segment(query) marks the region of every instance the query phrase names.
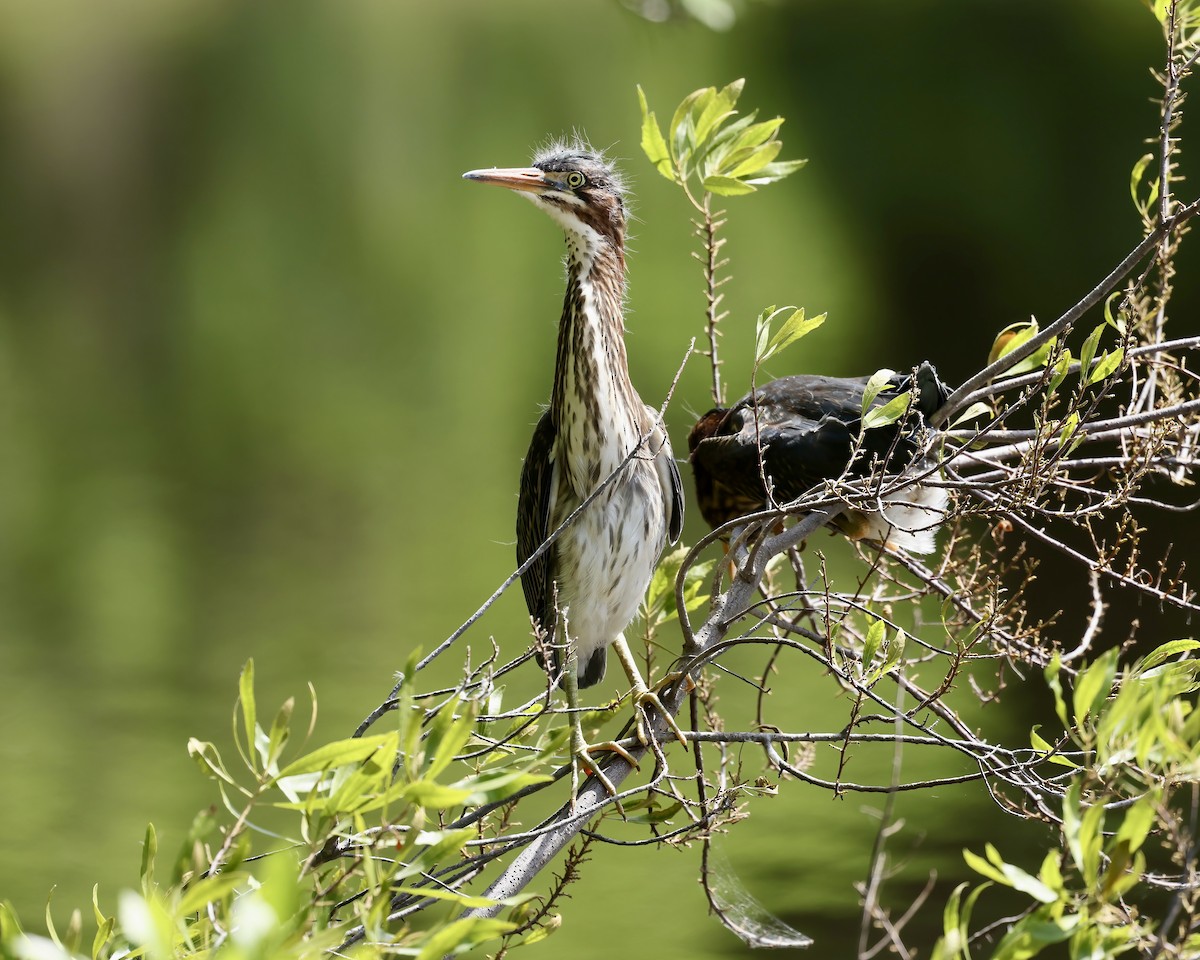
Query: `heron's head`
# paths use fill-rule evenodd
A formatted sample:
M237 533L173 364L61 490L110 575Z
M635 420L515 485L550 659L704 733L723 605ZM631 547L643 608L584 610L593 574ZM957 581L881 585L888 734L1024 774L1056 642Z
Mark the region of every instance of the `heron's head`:
M538 153L530 168L494 168L469 171L462 177L479 182L496 184L521 193L546 212L570 234L577 236L589 247L602 240L620 249L623 244L626 220L621 179L614 167L601 155L579 145L556 145Z

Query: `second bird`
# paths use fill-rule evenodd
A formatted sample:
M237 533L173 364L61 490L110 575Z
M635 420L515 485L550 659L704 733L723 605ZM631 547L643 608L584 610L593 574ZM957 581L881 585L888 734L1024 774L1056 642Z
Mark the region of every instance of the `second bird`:
M597 684L605 674L607 647L613 644L633 686L640 713L657 699L642 679L622 633L637 613L666 541L676 542L682 529L683 502L680 478L658 411L642 402L630 379L624 337L623 305L626 281L625 248L626 214L619 175L603 157L581 146L556 146L538 154L529 168L474 170L463 177L521 192L566 232L567 286L560 320L551 402L535 429L522 471L517 522L517 559L523 564L583 502L607 481L597 496L521 578L529 613L557 649L569 652L563 664L551 653L552 669L561 670L571 709L578 710L577 688ZM583 738L577 712L573 712L572 755L586 765L588 752L613 745L589 746Z

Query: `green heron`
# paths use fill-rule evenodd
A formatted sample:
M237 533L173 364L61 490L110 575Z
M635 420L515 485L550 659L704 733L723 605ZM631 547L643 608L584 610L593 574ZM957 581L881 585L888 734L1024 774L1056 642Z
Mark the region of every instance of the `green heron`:
M623 633L637 613L666 541L677 542L683 525L683 498L679 473L658 411L642 402L630 379L624 337L623 305L626 285L625 246L626 215L619 174L605 158L584 147L558 145L538 153L530 168L471 170L464 178L516 190L549 215L565 231L567 284L559 330L551 403L537 424L522 469L517 520L517 559L522 565L591 494L596 497L522 576L523 591L534 627L550 640L544 665L561 677L572 713L573 782L580 764L594 769L611 792L616 791L589 758L589 752L610 749L633 759L613 743L587 745L578 718L578 689L594 685L604 677L608 646L613 645L630 680L638 710L638 733L645 740L645 713L651 704L671 719L640 675Z
M900 421L863 432L860 425L867 378L850 379L809 375L785 377L766 383L727 409L717 408L700 417L689 435L689 449L701 514L713 529L739 517L768 508L763 476L771 479L773 503L786 504L825 480L870 478L879 468L890 474L903 473L920 457L919 435L928 418L949 395L931 365L923 362L913 375L893 375L872 405L878 406L905 390L914 390L910 413ZM833 522L852 539L866 538L915 553L933 552L936 530L947 512L946 490L918 482L883 497L876 510L848 509ZM922 459L916 466L930 466Z

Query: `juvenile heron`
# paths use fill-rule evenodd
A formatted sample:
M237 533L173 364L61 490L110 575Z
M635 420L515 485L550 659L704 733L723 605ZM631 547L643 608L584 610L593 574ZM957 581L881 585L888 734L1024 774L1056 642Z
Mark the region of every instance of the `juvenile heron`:
M622 633L636 615L666 541L677 542L684 518L681 480L658 411L643 403L630 381L624 337L623 305L626 284L625 243L626 218L620 178L609 161L585 148L556 146L539 153L529 168L474 170L463 177L516 190L549 215L566 233L567 286L560 320L551 402L535 428L522 470L517 519L517 560L523 564L575 509L599 489L595 499L521 577L529 615L548 639L551 672L561 674L572 715L572 757L575 782L580 764L594 769L612 793L614 788L589 758L590 751L611 750L633 757L611 743L589 745L584 740L578 714L578 689L598 684L605 672L608 646L613 645L634 689L639 735L645 738L644 716L649 705L657 706L673 727L673 722L642 678Z
M700 417L689 435L689 449L701 514L712 528L769 506L763 476L771 480L773 501L785 505L819 483L844 476L856 480L874 475L879 469L897 475L912 467L920 452L919 434L927 425L927 419L949 395L930 364L922 362L915 375L894 375L872 404L877 406L912 388L910 414L898 422L862 432L862 407L868 378L849 379L809 375L785 377L767 383L727 409L717 408ZM915 553L930 553L935 547L935 533L947 511L947 495L942 487L917 482L880 499L877 509L847 509L833 523L853 539L866 538Z

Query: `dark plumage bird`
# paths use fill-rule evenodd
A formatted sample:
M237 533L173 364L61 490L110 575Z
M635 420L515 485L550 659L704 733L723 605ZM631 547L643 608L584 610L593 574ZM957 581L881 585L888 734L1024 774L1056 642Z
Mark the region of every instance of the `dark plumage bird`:
M605 674L607 647L614 645L633 685L639 708L639 732L646 704L658 702L641 677L622 633L636 615L666 541L676 542L682 529L683 505L680 477L658 411L644 404L630 381L624 337L623 305L626 284L625 243L626 217L621 180L611 164L587 147L559 145L538 153L530 168L476 170L463 174L466 179L495 184L521 193L558 223L566 235L567 286L558 331L558 345L550 405L536 426L522 471L517 523L517 560L523 564L561 523L615 473L612 480L521 578L530 617L567 657L563 665L552 652L552 668L561 668L570 706L577 707L577 688L597 684ZM580 762L591 748L584 741L575 712L573 753Z
M689 435L689 449L701 514L712 528L769 506L762 474L771 480L774 504L786 504L826 480L870 477L881 467L887 474L902 474L920 453L919 436L930 416L949 395L930 363L923 363L913 375L894 375L872 404L879 405L912 388L911 412L901 421L862 432L861 421L867 377L852 379L808 375L779 378L759 388L727 409L717 408L700 417ZM876 510L846 510L835 523L853 539L866 538L917 553L933 552L935 532L947 512L947 496L943 488L916 483L882 499Z

